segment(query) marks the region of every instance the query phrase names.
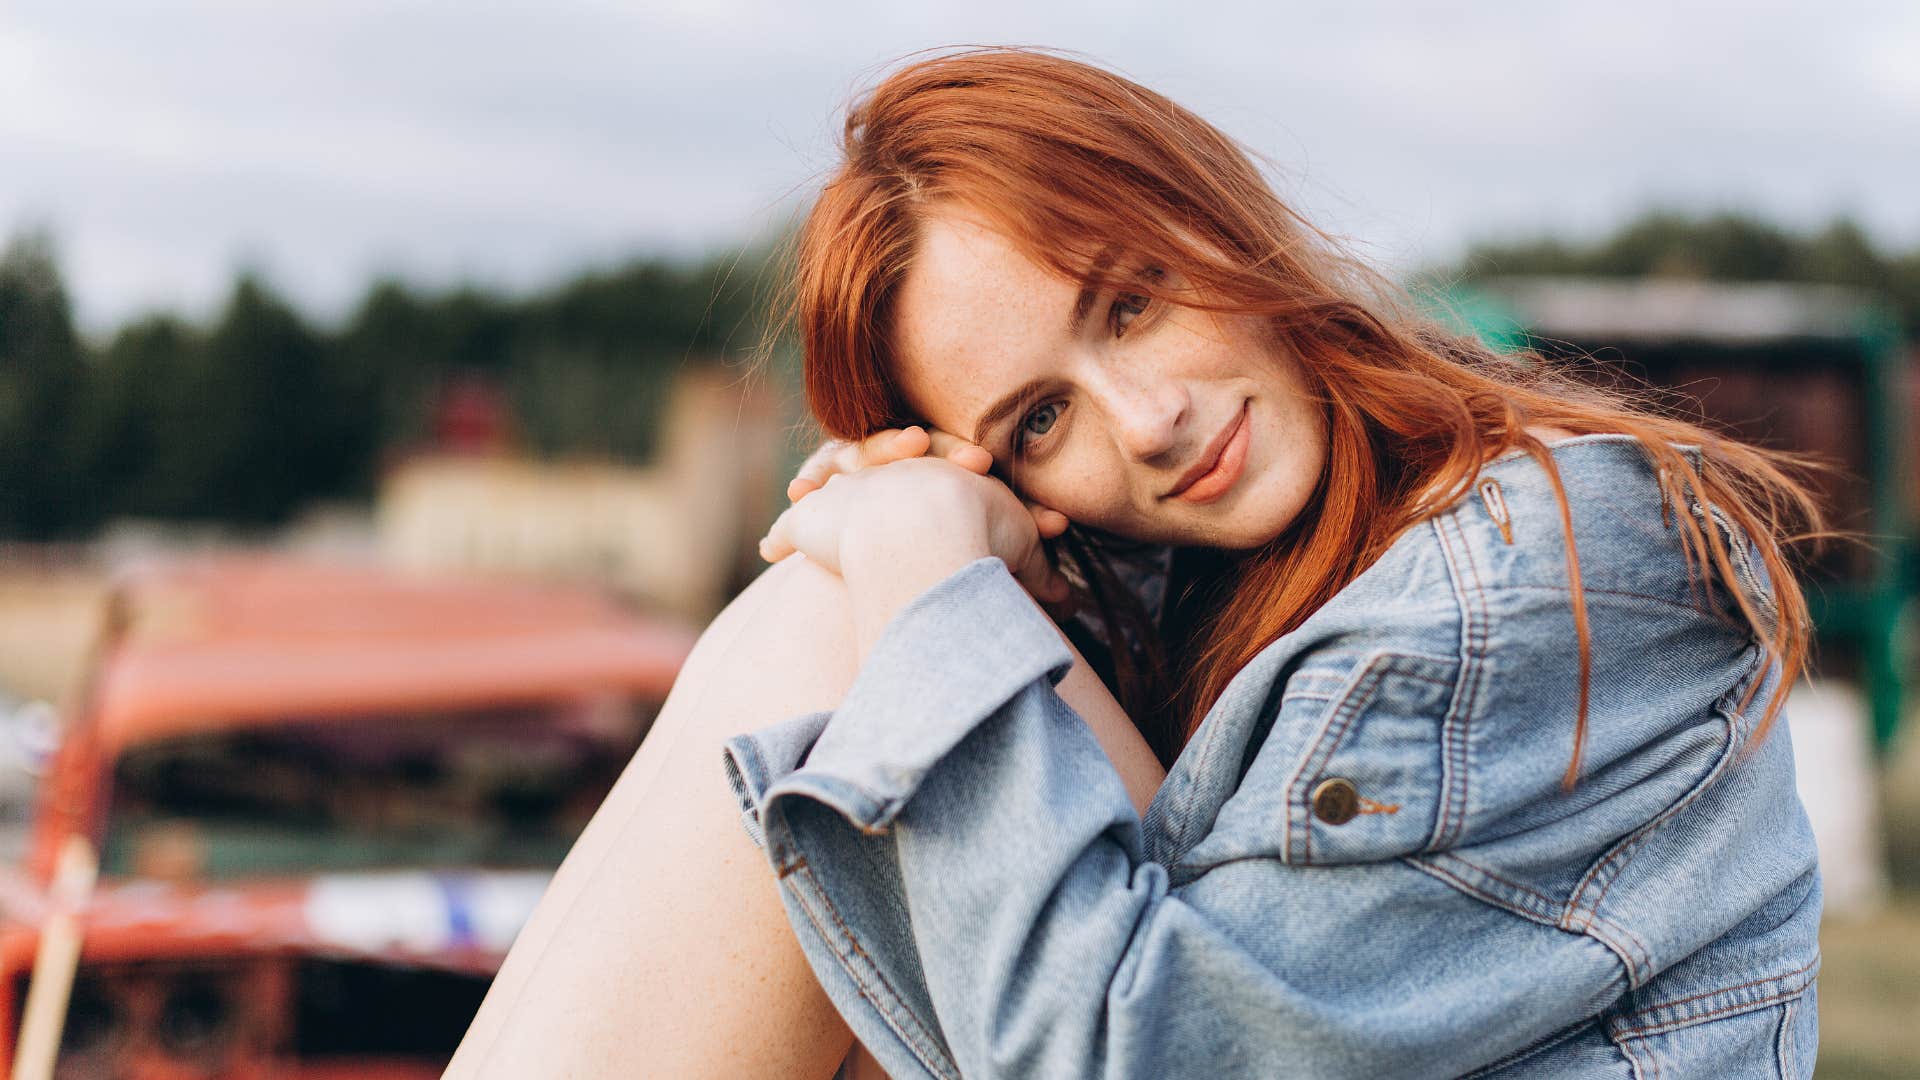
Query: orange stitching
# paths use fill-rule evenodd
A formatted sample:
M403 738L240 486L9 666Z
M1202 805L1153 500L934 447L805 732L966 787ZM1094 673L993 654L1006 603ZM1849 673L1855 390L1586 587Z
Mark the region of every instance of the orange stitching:
M1766 977L1727 987L1720 988L1683 998L1651 1005L1635 1010L1633 1015L1642 1015L1658 1010L1671 1008L1704 998L1784 979L1789 979L1805 973L1817 965L1817 959L1799 969L1778 975Z
M1615 952L1634 951L1638 959L1629 962L1647 970L1646 978L1651 979L1656 973L1651 949L1639 935L1626 926L1596 912L1586 912L1588 920L1583 932L1610 947L1615 947L1612 935L1620 940ZM1594 930L1597 925L1606 931L1604 935Z
M1726 745L1709 771L1682 800L1642 827L1635 836L1630 837L1607 861L1618 859L1618 865L1610 869L1597 897L1586 908L1589 913L1586 926L1590 929L1612 884L1616 883L1640 848L1646 845L1657 830L1681 814L1710 787L1717 782L1726 770L1730 756L1737 748L1738 740L1737 724L1722 712L1726 725ZM1581 890L1576 890L1575 897L1588 883L1583 881ZM1721 711L1717 702L1715 711Z
M1609 1040L1629 1063L1632 1069L1633 1080L1650 1080L1647 1072L1643 1067L1635 1049L1630 1049L1624 1040L1618 1040L1609 1035Z
M1370 705L1377 692L1393 654L1383 654L1374 658L1361 671L1351 690L1337 702L1333 716L1317 735L1307 757L1311 769L1301 771L1289 789L1289 821L1296 813L1304 817L1302 862L1312 863L1312 831L1310 810L1300 796L1305 794L1308 780L1319 773L1334 754L1356 717Z
M1437 852L1434 857L1442 857L1461 864L1492 880L1530 896L1540 901L1543 911L1551 910L1558 906L1552 898L1524 884L1512 880L1494 872L1453 852Z
M1529 911L1522 905L1514 903L1511 898L1499 895L1465 879L1453 871L1429 860L1403 857L1404 861L1423 871L1452 883L1455 887L1502 909L1547 926L1556 925L1544 913Z
M1461 550L1473 579L1473 603L1478 609L1469 613L1467 603L1462 603L1462 617L1471 636L1473 656L1462 659L1463 668L1471 663L1473 670L1470 695L1460 717L1459 736L1456 745L1459 774L1458 799L1449 799L1450 822L1446 842L1452 844L1463 834L1469 807L1470 765L1468 743L1473 710L1478 704L1482 665L1474 661L1484 659L1487 652L1487 628L1485 624L1485 587L1481 580L1471 542L1455 517L1454 526L1460 532ZM1451 804L1457 801L1457 811Z
M1755 1010L1784 1000L1796 998L1805 993L1806 988L1803 986L1790 991L1784 991L1751 1001L1734 1003L1699 1014L1635 1028L1622 1028L1618 1034L1623 1038L1635 1038L1647 1035L1659 1034L1685 1027L1720 1016Z
M1359 796L1360 805L1359 814L1373 814L1377 813L1396 814L1401 808L1400 804L1386 803L1377 802L1364 796Z
M851 978L862 997L868 1000L929 1070L943 1076L956 1076L933 1059L938 1052L922 1042L928 1034L881 969L866 952L826 895L808 873L807 877L821 907L832 919L842 938L871 971L873 977L889 996L889 1000L882 1000L872 992L861 977L850 969L842 953L841 966ZM801 906L831 949L833 939L820 924L804 894L796 888L796 896L802 901Z

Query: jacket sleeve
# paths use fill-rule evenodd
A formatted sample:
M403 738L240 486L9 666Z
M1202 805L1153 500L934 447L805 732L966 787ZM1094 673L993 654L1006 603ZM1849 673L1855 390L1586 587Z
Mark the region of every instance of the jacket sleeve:
M1196 874L1177 874L1146 856L1142 823L1094 736L1053 690L1072 662L1055 629L995 558L967 565L914 601L883 633L841 707L731 742L726 759L750 829L779 873L791 922L819 978L863 1041L894 1077L1427 1076L1467 1072L1566 1031L1598 1013L1626 987L1619 960L1593 939L1478 901L1414 860L1303 867L1264 854L1219 860Z

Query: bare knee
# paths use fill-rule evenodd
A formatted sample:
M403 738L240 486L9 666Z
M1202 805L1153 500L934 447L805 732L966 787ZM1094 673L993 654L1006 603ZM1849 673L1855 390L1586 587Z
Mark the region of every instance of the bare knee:
M845 588L838 576L797 555L770 567L726 607L704 631L680 673L667 709L678 713L685 704L735 735L799 713L837 707L853 679L859 665Z

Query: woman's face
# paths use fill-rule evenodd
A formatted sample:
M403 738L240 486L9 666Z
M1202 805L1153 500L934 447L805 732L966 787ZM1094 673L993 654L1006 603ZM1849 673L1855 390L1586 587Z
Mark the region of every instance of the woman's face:
M1022 495L1080 522L1131 538L1178 545L1244 549L1261 545L1282 533L1303 509L1325 464L1326 436L1321 410L1308 397L1297 361L1251 318L1218 316L1145 298L1122 289L1093 294L1028 260L1009 240L960 208L930 214L895 307L896 377L911 407L930 425L982 444ZM1126 265L1123 253L1114 270L1151 275L1153 268Z

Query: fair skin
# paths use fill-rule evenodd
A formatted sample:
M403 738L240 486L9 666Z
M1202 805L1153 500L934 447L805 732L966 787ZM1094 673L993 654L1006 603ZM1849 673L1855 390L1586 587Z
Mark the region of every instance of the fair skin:
M563 864L509 955L446 1075L450 1077L829 1077L849 1053L853 1038L814 979L787 924L773 872L747 837L718 763L729 737L839 703L884 624L917 594L973 559L996 555L1042 600L1061 597L1040 542L1076 520L1159 542L1248 548L1280 534L1303 508L1325 459L1325 431L1284 351L1264 342L1251 325L1178 308L1153 310L1112 294L1090 298L1087 319L1070 332L1082 289L1034 265L977 217L957 212L930 215L895 315L900 384L932 430L885 432L855 447L832 447L796 479L793 504L762 545L776 563L720 614L699 640L648 738ZM1121 708L1082 661L1056 688L1106 750L1137 809L1143 812L1165 774ZM1171 494L1200 467L1231 460L1231 484L1201 501ZM971 440L990 405L1035 379L1044 393ZM1017 478L1021 497L986 471ZM1014 450L1016 424L1028 442Z

